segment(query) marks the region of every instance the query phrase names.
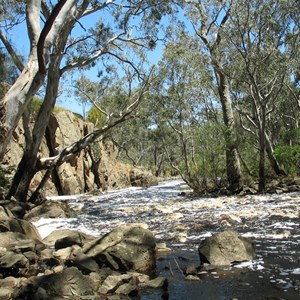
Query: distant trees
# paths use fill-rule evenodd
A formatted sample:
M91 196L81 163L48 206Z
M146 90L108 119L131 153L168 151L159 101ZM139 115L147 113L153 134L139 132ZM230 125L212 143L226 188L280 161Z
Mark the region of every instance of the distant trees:
M140 108L137 118L113 132L114 140L119 146L121 155L134 165L152 166L156 174L164 171L171 172L165 165L168 160L174 173L178 174L196 191L201 192L213 185L218 189L227 182L229 190L236 191L242 188L242 178L248 176L259 180L259 191L264 192L268 176L284 176L288 170L285 157L289 157L285 149L274 151L282 142L287 131L292 132L298 128L299 112L299 88L297 80L298 60L299 23L292 7L296 3L288 3L284 1L257 1L209 1L205 2L189 1L183 7L186 17L181 24L171 22L166 30L169 39L165 46L163 56L156 69L156 81L152 85L150 94ZM284 162L285 170L281 167L280 162Z

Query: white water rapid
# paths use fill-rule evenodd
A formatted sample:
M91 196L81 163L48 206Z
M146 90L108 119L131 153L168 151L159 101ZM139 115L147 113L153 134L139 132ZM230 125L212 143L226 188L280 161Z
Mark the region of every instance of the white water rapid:
M300 285L300 248L299 215L300 191L292 193L239 196L205 197L191 198L177 195L189 191L186 185L180 180L161 182L158 186L146 188L133 187L96 195L81 195L49 198L54 201L58 199L68 201L69 205L78 211L76 218L66 219L41 219L35 224L43 238L53 230L64 228L74 229L97 236L101 236L121 224L134 223L141 223L148 227L155 235L158 241L166 243L174 252L165 256L158 263L158 272L165 276L169 277L169 299L179 300L184 299L238 299L263 299L271 295L287 300L300 299L299 289ZM234 266L228 270L207 273L201 282L197 283L184 282L179 270L171 275L169 268L175 261L180 263L180 257L184 257L182 264L198 263L197 246L201 240L215 232L228 229L237 230L241 235L252 238L256 245L258 255L256 260ZM143 299L160 299L161 294L145 295Z

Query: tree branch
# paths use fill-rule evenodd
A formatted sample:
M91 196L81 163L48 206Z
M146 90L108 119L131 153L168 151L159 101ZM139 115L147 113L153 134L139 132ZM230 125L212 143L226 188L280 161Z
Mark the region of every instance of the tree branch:
M148 86L151 73L144 82L140 90L136 101L135 101L125 109L123 113L116 119L114 115L109 115L106 124L102 128L98 129L93 132L86 135L83 138L62 150L60 153L55 156L51 157L43 158L40 159L37 165L38 170L47 169L54 168L52 167L58 166L72 158L75 155L85 148L99 137L111 129L124 122L132 118L131 114L136 108L142 100Z
M14 63L20 72L22 72L24 67L24 66L16 53L9 42L3 34L1 30L0 31L0 38L4 45L11 57Z
M52 28L53 25L58 15L62 9L65 4L68 0L60 0L55 6L51 14L47 20L41 33L37 44L37 50L38 58L39 72L42 74L46 74L47 71L46 68L44 57L44 50L46 38Z
M97 50L91 57L87 58L82 58L82 60L77 61L64 66L60 71L60 73L61 75L68 71L76 68L80 68L85 66L91 63L101 56L102 55L108 53L108 46L111 44L122 35L125 33L121 33L108 40L102 48Z

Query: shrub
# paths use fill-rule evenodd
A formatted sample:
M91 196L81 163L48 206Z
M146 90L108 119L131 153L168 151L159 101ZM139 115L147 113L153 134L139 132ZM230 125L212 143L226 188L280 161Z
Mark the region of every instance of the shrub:
M275 149L274 153L279 162L285 169L288 173L293 175L298 174L300 174L300 145L295 145L297 146L279 146Z

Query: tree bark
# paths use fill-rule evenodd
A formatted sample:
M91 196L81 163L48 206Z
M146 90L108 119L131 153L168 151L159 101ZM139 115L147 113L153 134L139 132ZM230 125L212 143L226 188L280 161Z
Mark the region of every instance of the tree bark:
M0 151L3 154L14 130L21 116L27 107L29 102L43 83L47 75L46 93L44 99L38 113L31 136L26 139L26 145L21 162L18 167L7 197L13 196L19 200L26 201L32 178L38 170L37 165L39 149L46 131L49 122L50 116L55 104L61 75L60 66L63 55L63 50L67 41L68 36L76 20L71 13L74 8L75 0L70 1L68 5L66 0L60 1L54 8L43 29L40 33L36 22L39 22L39 18L36 20L32 19L31 12L34 11L39 15L41 2L37 0L32 0L33 8L29 5L27 6L28 14L28 26L29 34L32 46L31 52L32 56L17 82L22 79L22 83L26 78L27 84L20 93L20 87L13 85L11 89L13 93L17 93L20 98L20 106L15 108L11 114L6 114L7 122L10 115L11 119L8 127L10 136L7 136ZM8 108L15 105L15 100L12 95L6 94ZM37 75L30 81L24 76L31 73ZM53 48L53 52L49 61L49 47L51 44ZM47 71L45 65L50 61ZM87 6L87 4L82 7L83 11ZM28 84L29 92L25 90ZM32 59L33 63L29 63Z
M230 97L229 84L228 80L225 74L220 71L218 67L215 67L215 73L217 78L218 84L218 90L222 107L224 123L226 127L225 135L226 153L226 170L228 183L228 187L231 192L235 192L241 190L241 175L239 158L237 148L237 142L235 130L235 124L232 106L232 102Z
M287 175L285 171L281 168L275 156L274 155L274 150L269 136L265 131L265 136L266 150L272 169L273 169L277 176L285 176Z
M223 30L230 16L231 5L229 8L221 19L215 38L213 42L209 40L208 35L209 34L213 24L217 20L213 20L210 24L208 21L208 16L204 11L202 4L198 3L197 8L199 11L201 20L200 31L196 31L196 33L202 40L210 52L211 63L214 70L216 79L217 79L218 91L222 108L224 123L226 127L225 137L226 149L226 169L228 185L228 189L232 192L238 192L242 187L242 181L239 158L237 148L237 142L235 128L235 124L232 105L232 101L230 96L229 81L228 76L225 72L222 65L222 60L219 51Z
M64 32L69 30L65 29L67 21L71 21L75 22L71 11L77 1L73 0L69 2L65 0L59 1L55 6L51 14L45 23L44 27L41 31L40 23L41 0L28 0L26 7L26 18L29 38L31 47L28 61L21 74L0 102L0 159L3 157L15 129L19 122L22 115L33 97L45 81L47 71L46 66L49 60L49 50L55 40Z
M54 56L51 62L48 74L48 79L45 98L41 106L33 129L32 136L32 142L28 145L26 145L22 160L23 164L19 164L13 180L13 184L10 189L8 197L14 196L17 200L26 201L31 181L37 170L36 166L38 158L38 154L41 143L46 131L49 121L52 110L55 104L58 88L60 78L59 71L59 67L60 59L54 59Z
M25 67L15 83L13 84L0 103L0 159L2 158L12 137L12 135L23 113L35 94L41 86L45 79L45 75L39 74L38 70L39 70L37 59L36 47L34 47L31 52L29 59Z

